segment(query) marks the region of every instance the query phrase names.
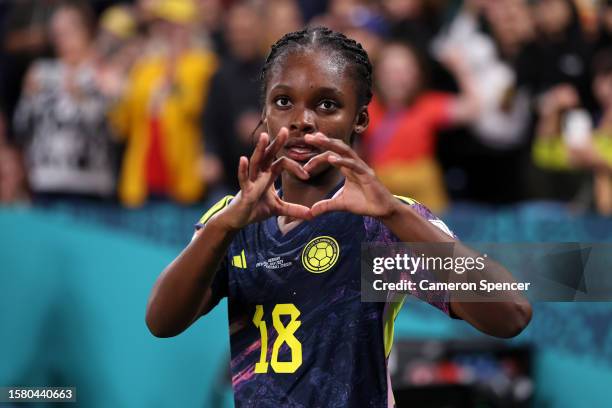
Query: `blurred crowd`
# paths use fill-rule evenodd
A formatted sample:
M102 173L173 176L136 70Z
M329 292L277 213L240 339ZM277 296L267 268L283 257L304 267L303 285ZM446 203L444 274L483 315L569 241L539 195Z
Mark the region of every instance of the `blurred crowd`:
M0 203L43 203L55 200L104 200L135 208L153 200L167 200L185 205L198 204L214 191L235 191L238 157L250 153L261 117L260 71L270 46L285 33L310 25L324 25L356 39L366 48L373 63L375 95L369 107L370 127L354 145L393 193L412 197L441 213L455 200L499 205L539 199L562 201L575 211L612 215L612 0L604 0L206 0L147 0L119 1L13 0L0 3Z

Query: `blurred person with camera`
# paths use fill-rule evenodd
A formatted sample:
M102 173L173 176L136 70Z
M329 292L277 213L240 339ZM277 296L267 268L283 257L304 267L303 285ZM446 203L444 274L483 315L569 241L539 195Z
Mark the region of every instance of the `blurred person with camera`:
M562 84L552 89L539 100L540 119L537 128L537 137L533 146L533 158L535 163L542 168L565 173L582 172L592 176L586 179L586 189L590 192L586 200L587 205L603 215L612 215L612 49L599 52L593 60L593 78L592 89L599 107L592 114L583 108L577 91L570 84Z

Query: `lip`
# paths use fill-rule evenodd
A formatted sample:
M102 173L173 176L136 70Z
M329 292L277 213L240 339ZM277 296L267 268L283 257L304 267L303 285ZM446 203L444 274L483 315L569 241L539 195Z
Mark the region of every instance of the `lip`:
M284 148L287 157L298 162L306 162L321 152L317 147L310 145L305 142L303 138L298 138L294 139L290 139L286 144Z

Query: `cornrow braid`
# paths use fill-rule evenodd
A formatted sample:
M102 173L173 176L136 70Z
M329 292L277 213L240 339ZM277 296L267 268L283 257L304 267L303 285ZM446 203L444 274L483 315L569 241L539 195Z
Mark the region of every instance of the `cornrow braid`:
M367 53L360 44L341 33L333 31L325 27L314 27L286 34L272 46L261 72L261 79L262 87L261 92L262 102L265 101L267 87L268 75L273 65L278 58L297 48L322 47L338 52L353 68L353 74L357 83L358 102L359 106L368 105L372 97L372 66Z

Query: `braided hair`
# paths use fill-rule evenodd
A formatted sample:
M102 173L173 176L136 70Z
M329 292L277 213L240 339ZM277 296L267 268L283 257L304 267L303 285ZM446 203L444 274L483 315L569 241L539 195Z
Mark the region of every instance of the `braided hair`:
M262 86L261 93L262 101L264 101L267 89L268 76L275 61L293 51L301 49L314 48L322 48L337 52L344 61L352 66L351 72L357 84L358 106L368 105L372 97L372 66L365 50L360 44L341 33L333 31L325 27L314 27L286 34L272 46L261 72L261 80Z

